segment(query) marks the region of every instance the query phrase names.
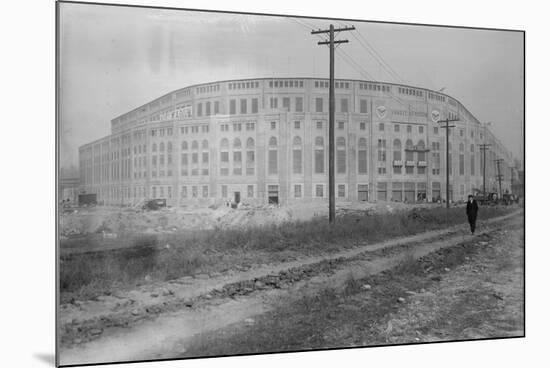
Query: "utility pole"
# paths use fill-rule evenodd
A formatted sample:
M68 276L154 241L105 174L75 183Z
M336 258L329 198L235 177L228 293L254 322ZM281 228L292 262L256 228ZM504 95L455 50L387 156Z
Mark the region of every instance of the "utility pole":
M448 118L444 120L438 120L437 123L445 123L445 126L441 127L446 130L446 209L450 208L449 197L449 132L450 128L455 127L455 125L449 125L449 122L452 122L459 121L459 119L448 119Z
M504 160L501 158L494 160L497 166L497 178L499 185L499 198L502 198L502 183L503 175L501 175L500 169L500 165Z
M335 112L334 81L334 60L335 44L348 43L348 40L334 40L334 32L338 32L356 30L353 26L334 29L334 25L331 24L328 30L320 30L312 31L311 34L322 34L329 33L329 41L319 41L318 45L329 45L329 66L330 72L329 79L329 222L334 224L335 218L335 164L334 160L335 132L334 128Z
M486 152L489 148L491 145L492 144L488 144L484 143L485 144L479 144L480 148L480 149L483 153L483 195L486 196Z

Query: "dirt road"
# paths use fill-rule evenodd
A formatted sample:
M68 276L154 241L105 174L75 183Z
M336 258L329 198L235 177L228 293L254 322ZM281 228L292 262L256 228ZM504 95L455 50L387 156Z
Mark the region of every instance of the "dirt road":
M314 257L217 277L194 280L186 279L160 285L153 285L121 295L115 295L101 300L63 306L61 314L61 363L66 364L170 358L188 355L207 355L219 353L211 350L205 351L203 346L212 346L203 342L211 331L239 342L238 334L244 328L263 325L262 318L288 306L324 294L329 286L332 290L347 289L351 280L360 280L396 267L408 259L418 259L438 250L470 242L485 243L505 227L522 225L523 213L516 213L487 221L480 226L480 234L475 237L468 235L463 227L430 232L377 244L365 244L328 257ZM238 353L231 343L224 343L217 346L231 346L229 353ZM391 330L401 328L399 322L391 322ZM484 331L470 331L470 336L482 335ZM426 305L427 309L438 311L437 307ZM385 342L361 340L369 344ZM385 343L394 343L394 335ZM395 321L406 320L396 315ZM269 351L270 347L265 345L260 348ZM374 335L388 337L387 333ZM274 350L285 349L275 345ZM404 333L405 338L410 338L409 333Z

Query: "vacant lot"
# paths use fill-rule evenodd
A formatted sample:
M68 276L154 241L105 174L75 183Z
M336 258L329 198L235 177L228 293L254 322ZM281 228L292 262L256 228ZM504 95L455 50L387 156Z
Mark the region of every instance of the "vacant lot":
M282 303L278 308L259 317L247 324L237 324L212 333L203 334L187 343L183 356L204 356L316 349L340 347L365 346L503 337L524 337L523 225L517 222L512 226L495 230L452 247L442 249L416 260L411 256L392 269L361 279L350 277L344 287L337 289L329 287L314 295L309 295L289 303Z
M231 269L246 270L255 265L276 263L308 256L330 253L362 244L375 242L395 237L404 236L466 223L464 208L453 208L449 210L439 207L434 207L380 214L356 211L338 216L335 226L327 226L327 218L317 217L309 220L286 222L252 227L185 231L155 234L122 234L115 239L104 239L95 233L89 237L62 241L62 245L73 246L88 247L87 242L107 242L126 245L113 250L88 253L61 253L60 274L60 286L62 303L74 299L88 299L120 289L129 289L144 283L176 279L180 277L224 272ZM481 209L479 216L480 221L510 212L513 207L487 207Z

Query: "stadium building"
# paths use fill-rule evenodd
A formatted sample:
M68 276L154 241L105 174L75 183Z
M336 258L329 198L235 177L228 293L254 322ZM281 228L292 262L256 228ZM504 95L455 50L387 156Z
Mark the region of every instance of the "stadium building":
M178 89L111 120L111 135L79 147L80 192L97 194L99 203L110 205L132 205L145 199L165 198L170 206L228 201L255 203L286 203L300 201L328 200L328 80L313 78L266 78L214 82ZM424 201L445 200L445 130L437 120L458 118L450 132L450 200L460 200L483 186L483 155L480 144L491 144L486 152L486 190L498 191L496 159L501 159L502 191L510 190L512 155L491 132L488 127L477 120L458 100L440 92L404 85L356 80L335 80L335 145L336 201Z

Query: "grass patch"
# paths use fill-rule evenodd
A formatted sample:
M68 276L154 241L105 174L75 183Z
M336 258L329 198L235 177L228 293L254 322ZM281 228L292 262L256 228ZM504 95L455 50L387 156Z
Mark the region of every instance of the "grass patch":
M362 241L375 242L395 237L415 234L467 222L464 208L452 208L448 210L439 207L379 215L347 214L337 218L335 224L328 226L326 218L316 218L306 221L289 222L281 224L238 229L219 229L183 232L158 235L147 235L123 234L114 240L131 246L109 251L61 256L60 283L62 302L75 298L91 298L98 294L109 293L113 287L133 287L142 282L151 280L164 281L198 273L220 271L242 264L276 262L281 260L281 254L308 255L337 251L345 247L352 247ZM479 220L503 215L511 210L503 207L485 207L480 210ZM94 248L101 240L95 235L91 241ZM84 237L70 242L80 242L87 242Z

